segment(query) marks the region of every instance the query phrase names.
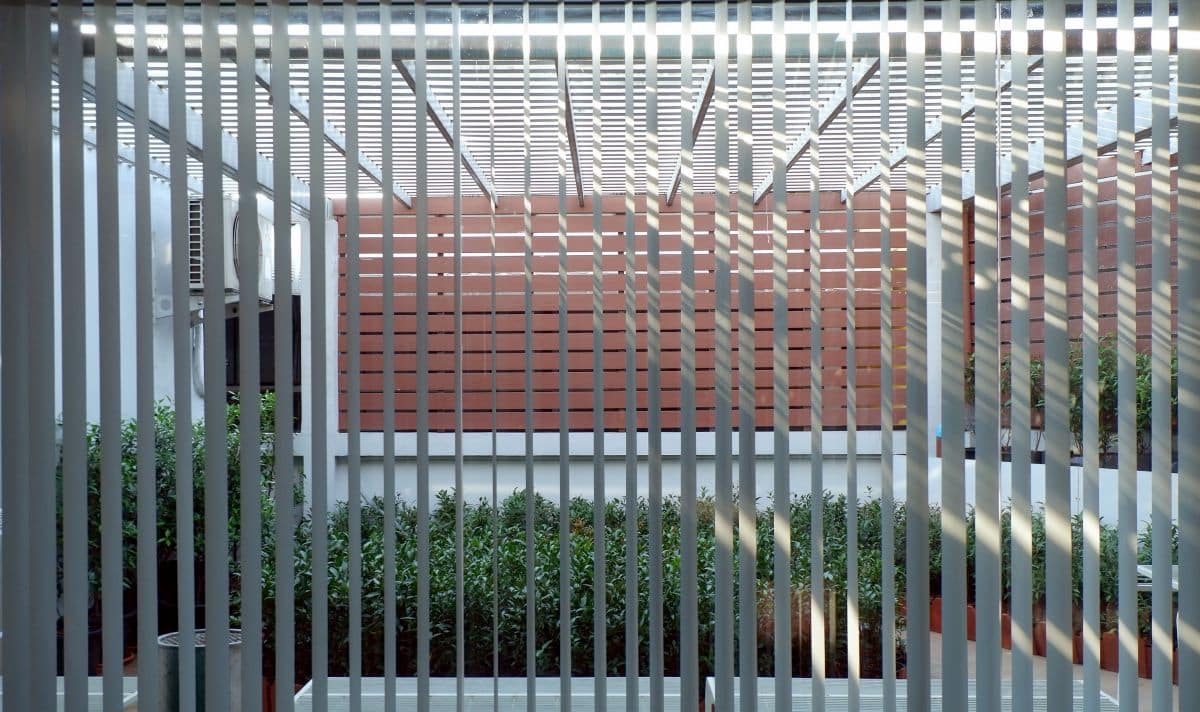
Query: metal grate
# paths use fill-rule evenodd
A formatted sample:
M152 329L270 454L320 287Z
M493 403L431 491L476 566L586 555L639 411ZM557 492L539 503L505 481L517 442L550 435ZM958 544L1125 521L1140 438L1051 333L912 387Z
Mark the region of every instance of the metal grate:
M202 217L203 199L190 199L188 203L188 244L189 248L188 263L189 288L193 292L200 292L203 288L204 271L203 252L203 230Z

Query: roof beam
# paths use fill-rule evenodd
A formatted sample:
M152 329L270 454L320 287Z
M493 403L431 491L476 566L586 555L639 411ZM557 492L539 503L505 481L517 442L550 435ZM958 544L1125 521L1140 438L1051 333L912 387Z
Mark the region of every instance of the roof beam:
M878 70L880 63L879 58L859 60L854 66L849 86L841 84L819 109L816 135L820 135L837 117L845 108L847 98L858 93ZM809 129L805 129L787 151L785 171L790 169L810 146L813 136ZM774 175L766 175L754 192L754 203L758 204L773 187Z
M148 130L151 136L168 143L170 135L167 92L153 82L147 82L149 94ZM135 74L125 62L118 62L116 67L117 81L117 112L119 117L132 123L134 118ZM202 136L202 120L199 113L188 106L186 117L185 132L189 156L197 160L201 158L204 150ZM238 140L223 129L219 149L225 175L235 178L238 174ZM257 177L260 190L270 198L274 198L274 166L273 161L257 153ZM309 187L294 176L290 176L290 194L294 209L307 218L309 212ZM83 68L83 93L90 101L95 101L95 87L96 71L94 59L86 59ZM57 82L59 72L57 65L52 65L52 73Z
M290 111L312 129L309 103L293 89L289 88L289 101ZM382 172L378 165L360 150L357 161L362 170L383 190L389 189L383 182ZM328 121L324 121L324 130L325 140L336 149L344 157L347 151L347 140L344 134ZM271 87L270 82L271 77L269 63L259 59L255 64L256 81L260 86L269 91ZM390 188L393 196L407 207L413 207L413 199L399 183L394 183Z
M147 166L150 174L158 179L169 182L170 178L169 167L151 155ZM117 142L118 161L133 166L137 165L135 153L127 144ZM97 147L98 140L95 131L84 125L83 130L83 142L85 146L93 149ZM188 190L196 194L203 193L200 181L188 174L187 183ZM59 110L55 109L52 113L51 125L54 132L60 132L60 117Z
M461 143L458 148L464 167L480 189L494 204L498 205L498 198L496 190L490 179L465 144ZM432 91L427 91L427 115L447 143L454 149L453 123ZM399 60L394 64L411 91L416 92L416 79L409 61Z
M849 189L842 189L841 199L844 203L849 197L857 195L876 183L884 175L882 162L855 179ZM998 92L1008 91L1012 83L1012 71L1011 62L1007 61L1001 64L999 72ZM962 94L961 107L961 119L966 119L975 113L976 100L974 91L967 91ZM925 146L928 146L941 136L943 127L939 116L926 124ZM907 159L907 145L900 145L888 157L888 166L894 169ZM1033 72L1043 64L1043 56L1036 56L1029 59L1027 72Z
M570 86L569 70L563 74L564 99L565 103L567 137L569 146L577 192L579 206L585 206L585 200L581 168ZM564 68L556 62L556 69L564 73Z
M1101 156L1116 149L1118 137L1117 114L1116 106L1099 112L1097 127L1097 151ZM1153 101L1149 91L1136 95L1134 102L1134 140L1139 141L1149 136L1151 130ZM1066 166L1078 164L1083 159L1083 122L1075 122L1067 126L1066 145ZM1030 141L1028 148L1028 172L1030 180L1035 180L1043 176L1045 167L1045 154L1044 139ZM1012 154L1002 155L998 166L999 176L998 189L1002 191L1011 186L1013 167ZM1169 119L1171 126L1178 123L1178 84L1174 79L1169 86ZM934 212L941 210L941 185L935 185L927 192L927 211ZM963 200L969 200L975 196L975 178L973 169L963 173ZM1172 149L1177 149L1177 144L1172 144Z
M708 68L701 83L702 88L695 102L692 112L693 121L692 128L692 141L694 145L700 133L715 91L715 62L709 64ZM671 205L681 185L681 155L677 155L666 199L666 204Z

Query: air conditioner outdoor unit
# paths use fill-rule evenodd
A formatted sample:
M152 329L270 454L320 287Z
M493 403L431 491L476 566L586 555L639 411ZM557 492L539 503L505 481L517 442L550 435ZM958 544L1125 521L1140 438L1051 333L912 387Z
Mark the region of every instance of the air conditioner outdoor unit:
M223 267L225 291L237 293L241 290L241 274L243 270L239 257L239 245L246 229L247 217L239 212L237 201L226 195L223 199ZM258 254L259 266L256 292L260 299L272 301L275 294L275 229L269 219L256 210L253 219L257 221L259 244ZM202 292L204 284L203 236L203 199L191 199L189 203L189 282L192 292ZM290 230L292 253L292 294L299 294L300 260L299 253L304 225L300 223L293 223Z

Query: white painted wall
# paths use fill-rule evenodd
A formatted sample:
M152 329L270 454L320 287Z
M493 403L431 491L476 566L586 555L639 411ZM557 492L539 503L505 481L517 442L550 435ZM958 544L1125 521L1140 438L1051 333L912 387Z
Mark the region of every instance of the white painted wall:
M119 227L120 252L118 278L121 282L119 331L122 355L120 374L122 418L136 415L136 379L139 366L134 357L136 346L135 317L137 309L152 309L152 304L138 305L133 287L135 275L134 214L134 170L128 164L118 163ZM89 422L98 422L100 413L99 300L98 230L96 204L96 151L90 146L84 148L84 203L77 208L84 211L86 263L85 272L86 352L87 374L86 414ZM170 314L158 314L154 322L154 395L157 399L174 397L172 328ZM79 309L79 304L62 304L61 249L58 139L56 134L53 140L55 256L55 316L56 368L61 375L62 309ZM170 258L170 184L153 176L150 181L150 205L151 227L156 257ZM193 418L202 415L203 401L199 394L193 393ZM61 377L56 379L56 410L62 412ZM155 284L155 292L171 293L169 285Z
M492 489L491 435L486 433L464 434L464 494L467 501L490 500ZM497 435L497 490L501 498L525 487L524 434L507 432ZM555 501L559 498L558 436L554 433L536 433L533 450L535 490ZM860 499L877 498L881 493L880 431L859 432L858 478ZM569 464L572 496L591 498L593 491L593 466L592 433L571 433ZM430 494L454 488L453 434L435 433L430 436ZM846 494L846 433L834 431L825 434L824 483L828 492ZM406 502L416 503L415 433L399 433L396 438L397 495ZM365 498L383 495L382 438L378 432L363 434L362 490ZM624 433L605 433L606 491L610 499L625 496ZM798 495L810 492L810 433L796 431L790 437L791 491ZM756 432L759 507L769 507L773 493L772 432ZM697 485L711 494L715 487L714 434L710 432L697 434ZM663 494L679 495L681 478L678 433L664 433ZM331 501L346 501L348 489L347 436L342 432L334 436L335 472L329 483ZM1100 516L1105 523L1117 523L1117 470L1100 470ZM896 430L894 460L895 498L902 503L906 492L905 432ZM1152 483L1150 472L1138 472L1138 526L1149 522ZM648 495L647 434L641 431L638 438L638 494ZM930 504L941 503L941 459L931 457L929 472ZM1031 466L1032 499L1039 508L1045 497L1045 465ZM1071 501L1073 514L1082 511L1082 471L1072 467ZM1001 463L1001 503L1007 503L1012 493L1011 463ZM966 461L966 496L969 506L975 503L974 461ZM734 464L736 469L737 437L733 434ZM1178 475L1172 475L1173 494L1177 489Z
M487 433L464 434L464 496L470 501L491 497L492 483L491 435ZM505 432L497 435L497 487L501 498L525 486L524 433ZM559 498L558 434L537 432L534 437L534 477L536 490L553 499ZM592 432L571 433L569 462L572 496L593 496L593 463ZM453 489L455 480L453 434L434 433L430 441L430 492ZM859 496L880 496L879 431L859 432ZM396 466L398 495L407 501L416 502L415 434L405 432L396 436ZM382 436L378 433L363 435L362 489L365 497L383 495ZM625 487L624 433L610 432L605 435L606 491L609 498L624 497ZM829 432L825 438L825 487L831 491L844 492L846 479L846 440L844 432ZM810 491L809 468L811 441L809 432L796 432L791 435L792 492L800 493ZM665 495L679 494L681 483L681 462L679 458L679 433L663 433L663 490ZM758 432L756 438L760 506L768 506L773 481L772 432ZM715 489L714 433L698 433L696 473L698 488L713 493ZM331 483L331 500L345 501L348 491L347 434L335 435L336 470ZM639 494L648 495L647 433L638 433ZM896 432L896 452L905 453L903 430ZM737 436L733 434L733 451L737 455Z

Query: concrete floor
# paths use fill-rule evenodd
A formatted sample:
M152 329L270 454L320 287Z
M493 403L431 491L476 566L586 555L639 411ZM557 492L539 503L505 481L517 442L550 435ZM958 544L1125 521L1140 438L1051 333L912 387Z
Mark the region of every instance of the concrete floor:
M933 676L940 677L942 673L942 635L937 633L930 633L931 653L931 666ZM1151 711L1151 680L1138 678L1138 709L1147 712ZM1116 700L1118 674L1101 669L1100 674L1101 689ZM1002 668L1002 677L1011 677L1012 667L1012 653L1008 650L1002 650L1001 664ZM968 672L973 677L976 664L976 642L967 641ZM1033 670L1035 678L1044 678L1046 673L1046 658L1033 656ZM1172 690L1173 694L1172 709L1179 710L1178 687L1174 686ZM1083 680L1083 666L1074 665L1074 679Z

